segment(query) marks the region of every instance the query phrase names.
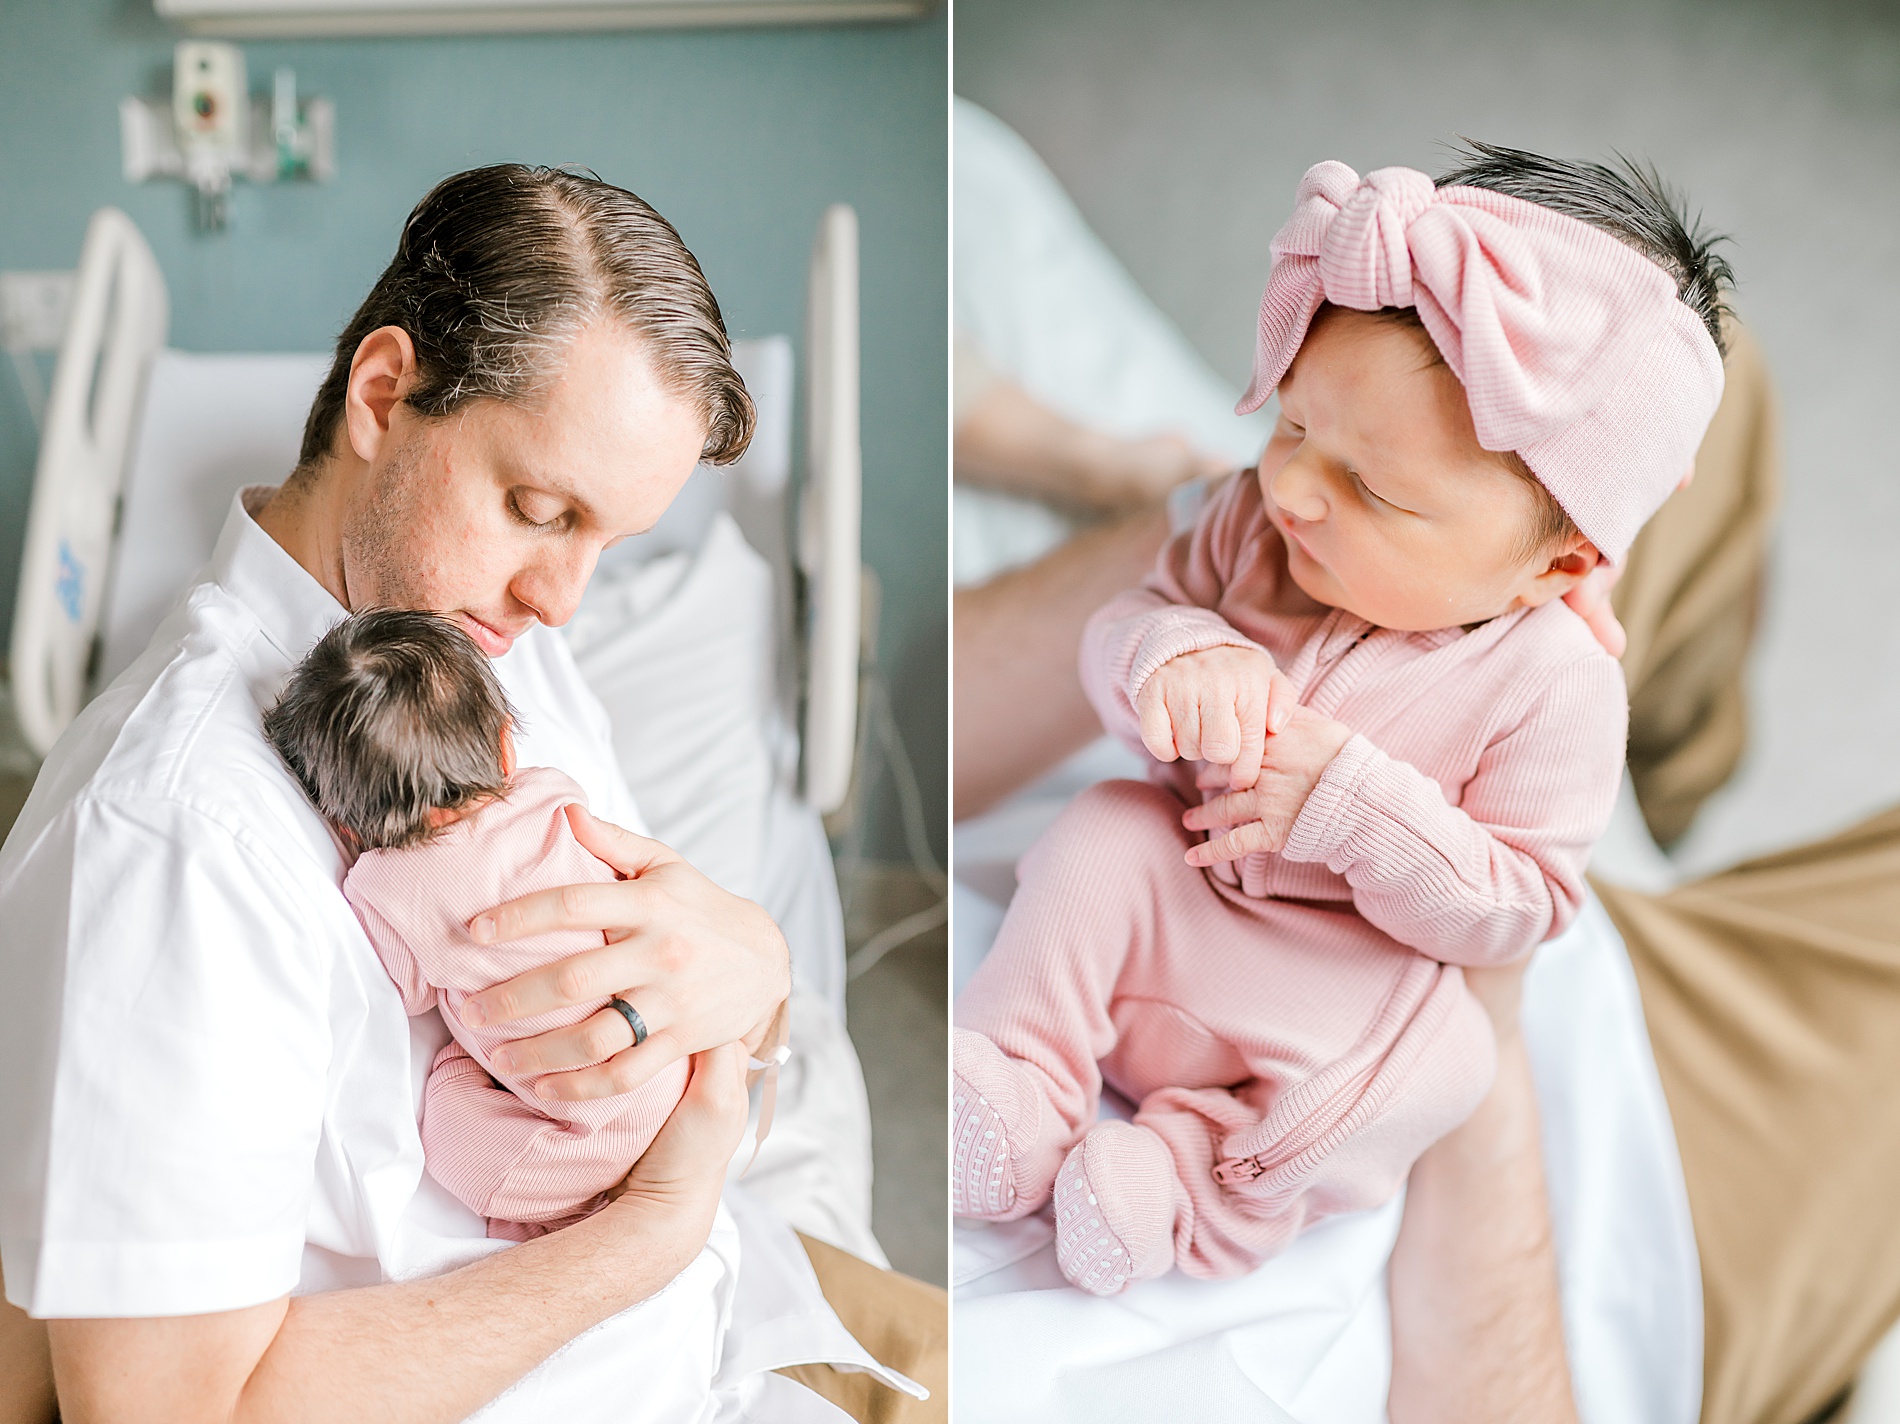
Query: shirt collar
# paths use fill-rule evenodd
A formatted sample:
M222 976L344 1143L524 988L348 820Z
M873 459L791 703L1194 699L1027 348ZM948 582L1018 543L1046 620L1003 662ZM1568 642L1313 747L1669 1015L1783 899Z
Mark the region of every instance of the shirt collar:
M328 630L347 616L347 610L306 570L256 522L253 516L275 492L275 486L249 486L236 493L210 562L211 578L252 611L268 641L290 662L299 661Z

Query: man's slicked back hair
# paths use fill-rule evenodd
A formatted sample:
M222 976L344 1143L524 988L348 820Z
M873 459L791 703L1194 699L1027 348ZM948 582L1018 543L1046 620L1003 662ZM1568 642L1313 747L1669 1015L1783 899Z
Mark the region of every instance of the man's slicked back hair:
M334 361L307 416L298 471L309 471L331 453L343 416L349 372L357 348L371 332L390 325L405 330L415 345L420 376L406 403L423 416L445 417L475 400L529 400L557 373L568 344L588 322L606 316L638 337L663 386L692 404L708 427L701 458L711 464L727 464L742 456L754 430L754 406L734 366L722 314L699 265L671 224L642 199L589 173L500 163L450 176L427 193L405 222L396 254L337 341Z
M1435 177L1435 185L1483 188L1545 207L1608 232L1657 264L1676 282L1679 297L1701 318L1720 352L1727 354L1722 322L1728 313L1723 297L1733 285L1733 269L1716 249L1727 237L1706 231L1699 217L1689 217L1680 199L1650 166L1619 156L1614 166L1557 159L1503 146L1468 140L1453 166Z

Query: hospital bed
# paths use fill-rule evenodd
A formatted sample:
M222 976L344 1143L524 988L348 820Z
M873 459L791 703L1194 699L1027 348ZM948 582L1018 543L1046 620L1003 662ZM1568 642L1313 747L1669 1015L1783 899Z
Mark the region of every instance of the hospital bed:
M857 735L860 658L857 234L855 213L840 204L824 213L809 267L803 479L794 479L795 356L785 335L734 343L733 357L758 408L757 433L745 457L726 470L698 469L656 528L608 550L565 632L580 669L612 717L616 750L649 828L724 887L765 905L786 933L794 964L793 1059L783 1068L771 1134L744 1182L801 1229L882 1264L870 1226L870 1117L859 1065L844 1028L845 933L823 816L847 802ZM88 698L129 666L210 553L237 488L280 481L296 462L304 419L330 354L197 354L166 348L167 288L150 250L128 217L109 207L94 215L85 237L46 408L12 633L11 694L20 731L42 756Z
M998 1226L958 1223L953 1239L958 1417L975 1423L1161 1417L1230 1415L1311 1424L1382 1424L1391 1353L1383 1274L1403 1203L1327 1221L1252 1275L1214 1283L1172 1274L1101 1301L1064 1285L1045 1214ZM1685 1187L1643 1034L1638 989L1614 931L1594 901L1572 930L1542 949L1526 981L1524 1018L1541 1099L1569 1356L1585 1424L1694 1424L1700 1407L1701 1296ZM1217 377L1120 268L1034 153L994 116L959 100L955 113L955 317L961 334L1032 394L1079 422L1131 436L1172 428L1245 465L1265 442L1266 423L1232 415L1236 393ZM1106 739L954 833L953 976L959 990L992 944L1012 891L1016 861L1077 791L1099 779L1144 775L1142 760ZM973 582L1029 558L1067 533L1054 513L961 488L955 498L958 579ZM1666 889L1675 870L1649 837L1627 789L1591 870L1637 888ZM1616 1091L1602 1091L1589 1069L1606 1054L1647 1067ZM1856 1402L1858 1424L1900 1417ZM1176 523L1189 518L1197 490L1182 491ZM1110 1100L1103 1111L1127 1115L1128 1105Z

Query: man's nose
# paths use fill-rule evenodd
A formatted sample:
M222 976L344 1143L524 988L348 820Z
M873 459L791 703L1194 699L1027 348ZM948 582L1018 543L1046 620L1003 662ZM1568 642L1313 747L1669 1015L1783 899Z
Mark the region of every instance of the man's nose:
M590 545L550 552L522 571L511 586L516 599L532 608L540 622L549 627L562 627L574 614L589 582L598 556L598 550Z

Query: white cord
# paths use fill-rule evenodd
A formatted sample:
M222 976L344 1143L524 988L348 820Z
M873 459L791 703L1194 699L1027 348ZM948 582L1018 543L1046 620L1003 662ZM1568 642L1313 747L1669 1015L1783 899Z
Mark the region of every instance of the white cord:
M946 898L886 928L863 945L848 958L846 966L846 982L854 980L872 968L892 950L947 922L949 902Z
M877 665L867 657L861 671L861 691L852 814L846 847L839 859L844 872L847 915L863 868L863 805L875 780L870 754L874 737L892 773L910 859L921 880L939 897L935 903L883 929L848 957L846 968L847 983L868 971L892 950L948 922L948 880L931 849L921 791L891 705L888 688Z

